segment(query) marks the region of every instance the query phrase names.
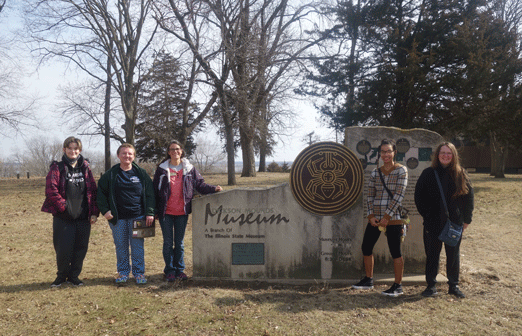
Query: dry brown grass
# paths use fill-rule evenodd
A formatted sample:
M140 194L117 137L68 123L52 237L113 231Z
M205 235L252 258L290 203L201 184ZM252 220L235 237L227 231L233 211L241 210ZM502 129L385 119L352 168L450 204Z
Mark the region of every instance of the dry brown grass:
M162 277L161 234L146 240L146 264L149 284L141 287L131 283L122 288L112 284L115 273L115 255L110 230L104 219L93 227L89 249L82 274L86 286L76 288L66 285L54 290L49 287L55 276L55 266L50 215L40 212L44 191L44 179L0 180L0 223L3 238L0 242L0 260L2 267L0 278L0 333L4 335L215 335L233 334L244 335L490 335L518 335L522 329L521 250L522 233L521 214L522 177L512 175L504 180L495 180L485 175L472 175L476 193L476 209L472 225L466 233L462 248L462 288L468 297L459 301L445 293L447 286L440 284L441 296L426 299L419 296L424 286L407 286L401 298L386 298L378 293L385 288L379 285L375 290L361 293L346 286L333 286L320 283L303 286L273 285L264 283L206 282L165 283ZM240 186L263 186L287 181L288 174L261 174L256 178L237 178ZM191 273L191 235L189 230L186 241L187 273ZM226 175L207 176L207 182L226 185Z

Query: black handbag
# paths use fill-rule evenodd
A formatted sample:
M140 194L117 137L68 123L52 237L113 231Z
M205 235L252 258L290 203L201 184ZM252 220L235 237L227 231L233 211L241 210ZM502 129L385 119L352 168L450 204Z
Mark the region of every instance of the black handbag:
M446 244L453 247L457 245L461 238L463 230L463 226L453 223L450 219L445 197L439 177L437 172L434 171L443 203L447 219L443 229L438 238L440 240Z

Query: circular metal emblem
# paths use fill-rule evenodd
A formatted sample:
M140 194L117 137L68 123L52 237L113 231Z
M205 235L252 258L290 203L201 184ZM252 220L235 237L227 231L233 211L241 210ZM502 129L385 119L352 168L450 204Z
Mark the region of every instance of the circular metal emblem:
M294 197L299 204L308 211L320 215L336 215L349 209L357 200L362 190L364 181L364 172L361 162L351 150L340 144L333 142L319 142L305 148L297 157L292 165L290 180L291 189Z
M397 152L400 153L404 154L405 153L410 149L410 144L408 140L404 138L400 138L402 139L398 139L396 143Z
M358 142L356 146L356 149L359 154L364 155L368 154L371 150L371 144L366 140L362 140Z
M412 157L407 160L406 165L408 168L409 169L416 169L419 165L419 160L416 158Z

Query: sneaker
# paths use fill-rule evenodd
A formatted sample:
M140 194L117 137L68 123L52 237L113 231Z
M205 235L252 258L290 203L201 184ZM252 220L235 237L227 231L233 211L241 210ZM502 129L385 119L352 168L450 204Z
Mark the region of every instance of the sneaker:
M353 285L352 284L352 288L357 289L373 289L374 287L373 278L365 277L357 283Z
M182 281L187 280L188 278L188 276L183 272L179 272L181 273L177 274L176 278Z
M400 284L395 283L387 290L382 292L382 294L387 296L396 297L403 294L403 292L402 285Z
M137 284L146 284L147 282L147 280L144 274L140 274L135 277L135 279Z
M68 282L72 283L75 286L81 286L85 284L77 277L73 277L75 278L68 278Z
M449 289L448 294L450 294L454 295L458 298L465 298L465 296L459 288L458 286L451 286Z
M432 297L437 295L438 294L437 290L435 286L429 286L420 294L424 297Z
M61 277L57 277L53 283L52 282L51 287L58 287L62 285L62 284L66 282L66 279Z
M174 282L176 279L176 275L174 274L168 274L166 277L167 282Z
M122 284L127 282L128 278L128 276L120 273L116 279L115 280L116 283L118 284Z

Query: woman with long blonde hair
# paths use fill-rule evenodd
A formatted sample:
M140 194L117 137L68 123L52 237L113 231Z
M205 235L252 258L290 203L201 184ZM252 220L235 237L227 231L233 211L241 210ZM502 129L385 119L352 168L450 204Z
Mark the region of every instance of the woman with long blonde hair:
M444 142L436 148L432 161L431 167L425 169L418 179L415 190L415 203L419 213L423 218L423 235L426 257L426 276L427 288L422 292L422 296L429 297L437 295L436 280L439 269L440 254L443 242L438 238L447 220L446 213L435 174L439 177L446 200L450 220L457 225L462 225L465 231L471 222L474 205L473 190L466 171L460 164L460 159L456 148L452 143ZM447 260L446 268L449 288L448 293L460 298L466 297L459 288L460 258L460 247L461 241L454 247L444 244Z

